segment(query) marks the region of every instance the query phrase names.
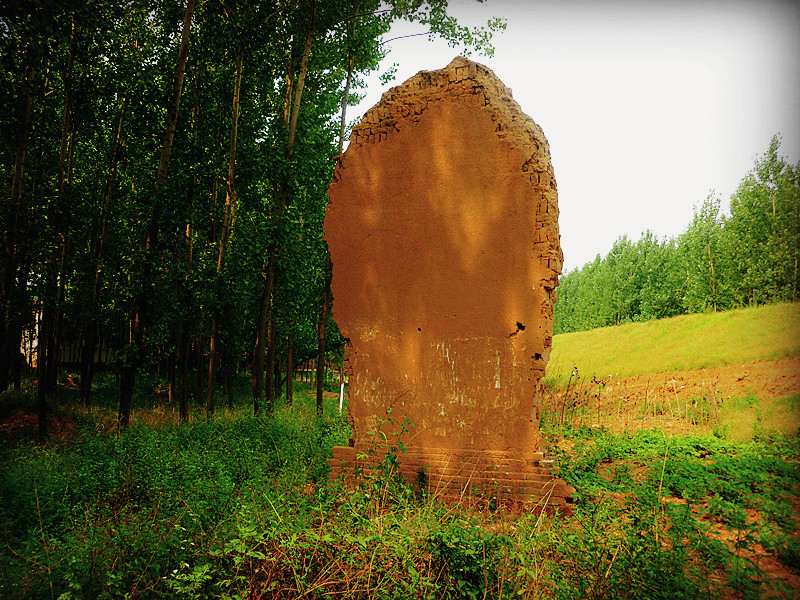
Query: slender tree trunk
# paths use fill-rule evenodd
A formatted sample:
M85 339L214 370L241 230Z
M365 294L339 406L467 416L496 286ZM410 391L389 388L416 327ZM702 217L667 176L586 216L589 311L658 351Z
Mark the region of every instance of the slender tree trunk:
M10 370L19 347L15 347L13 331L19 318L16 302L16 284L19 265L19 256L17 246L17 235L21 221L24 215L23 196L24 179L31 126L32 96L32 86L36 71L30 67L26 81L26 94L22 104L17 135L16 152L10 201L10 211L7 229L5 233L4 255L4 277L2 283L2 313L3 323L0 331L0 393L8 387Z
M215 411L216 371L218 364L218 351L217 347L219 332L219 318L215 316L212 320L212 326L210 340L210 344L208 368L206 408L206 418L212 417Z
M166 126L164 142L162 146L156 180L156 191L160 192L166 181L169 162L173 145L174 136L176 129L188 53L188 41L195 4L195 0L187 0L183 21L179 54L174 79L173 97Z
M114 148L111 154L104 201L100 211L99 220L99 226L100 232L94 250L94 261L92 269L92 294L89 307L87 321L85 325L81 343L81 381L80 388L81 400L84 408L89 409L91 402L91 387L95 371L94 365L97 346L99 322L98 317L101 286L100 272L102 263L108 228L108 212L113 197L121 145L122 126L125 113L125 100L126 94L121 100L120 113L117 125L114 142Z
M189 417L188 398L188 350L188 332L185 324L184 329L178 363L177 388L177 401L179 409L179 417L181 423L186 423Z
M191 346L189 314L191 307L191 296L188 285L184 282L185 288L182 301L185 313L181 329L181 335L179 353L179 359L178 390L177 397L179 408L180 421L184 423L188 421L189 414L188 399L188 371L190 350ZM186 256L185 261L187 273L187 277L191 277L193 256L193 228L191 223L187 223L186 230Z
M274 397L275 399L279 398L281 392L282 386L281 372L282 372L280 361L276 359L275 366L273 375L274 389Z
M290 48L287 67L286 88L283 112L283 124L286 131L288 132L291 119L291 112L293 104L292 94L294 90L294 84L295 66L291 50Z
M290 335L288 339L287 352L286 377L286 405L290 407L293 403L293 392L294 370L294 355L293 357L294 348L293 337Z
M254 415L258 414L260 410L260 403L264 395L265 387L267 391L267 405L272 407L271 379L269 375L274 365L274 350L269 335L274 327L272 312L272 304L276 272L276 261L278 246L277 241L269 244L268 253L268 260L264 274L264 284L262 290L259 312L253 370L253 399ZM291 113L294 72L294 64L290 53L287 69L287 81L283 115L284 127L288 130ZM285 207L285 192L282 186L278 192L274 219L279 219Z
M304 83L308 68L308 63L312 44L315 33L316 15L316 1L312 0L312 6L311 15L305 41L303 53L301 60L297 83L297 89L295 93L289 127L289 134L287 140L287 146L290 152L294 143L301 99Z
M223 271L228 241L235 217L236 200L235 179L235 171L236 151L238 135L238 119L240 107L240 92L243 56L243 50L240 49L237 57L236 72L233 95L232 118L230 137L229 163L227 185L225 212L218 254L217 273L218 281ZM219 323L220 315L218 307L214 312L210 345L207 408L207 416L212 416L214 412L215 377L216 371L219 340Z
M204 390L203 367L204 363L203 340L202 336L198 336L196 343L196 401L199 406L203 406Z
M338 154L342 155L346 129L346 114L354 65L354 60L352 54L350 54L348 62L348 69L345 88L344 97L342 103L341 115L340 136L338 150Z
M176 380L177 376L176 357L172 351L167 358L168 399L168 405L172 410L175 405L176 397Z
M179 54L174 79L173 99L169 110L164 139L161 150L155 185L155 198L147 230L147 237L140 289L137 295L131 348L124 367L121 385L118 418L119 427L124 428L129 424L131 400L135 383L136 370L144 359L144 331L150 320L150 299L154 293L152 289L152 277L153 263L155 259L163 200L162 193L166 180L176 127L188 53L188 41L195 0L187 0L183 21Z
M52 329L52 317L43 310L40 317L38 334L37 357L37 374L38 378L37 389L38 436L40 441L45 439L47 435L47 415L49 410L47 388L46 382L49 376L48 371L47 349L50 339L50 333Z
M343 152L344 141L346 130L346 113L348 104L354 66L354 58L351 45L351 37L355 24L355 17L353 17L348 28L348 68L344 93L342 101L341 114L340 133L338 149L338 153L340 156ZM353 8L356 16L359 9L357 5ZM348 5L348 17L350 17L350 8Z
M274 373L275 367L275 340L277 337L275 334L275 322L271 317L268 325L267 338L268 345L267 350L267 364L265 370L265 376L266 406L268 414L272 414L274 410L275 398Z
M228 403L228 407L232 409L234 405L233 378L234 364L234 359L228 347L226 348L223 356L224 370L224 385Z
M301 59L296 88L294 93L291 112L288 125L287 146L287 160L291 155L295 139L300 106L312 43L315 35L316 1L314 0ZM269 254L268 270L265 281L267 295L271 304L276 278L277 261L273 257L277 256L278 249L277 244L273 244ZM275 325L274 312L270 304L270 315L268 328L271 333L269 339L269 347L267 351L267 363L265 370L270 378L275 370L275 352L274 343L277 338L274 334ZM275 215L276 220L281 218L288 204L288 186L285 173L279 187ZM268 394L267 403L271 413L274 406L274 393L269 392L271 385L265 385ZM287 86L291 89L291 77L289 77ZM291 92L287 96L287 102L291 96ZM291 66L288 72L292 73ZM284 115L288 114L285 110Z
M191 154L193 166L188 196L189 206L189 216L186 222L184 251L181 256L186 272L183 282L182 304L183 312L181 319L181 332L179 346L179 371L177 381L178 389L177 394L180 422L185 423L189 421L189 406L188 373L190 361L191 345L191 326L192 302L193 296L190 285L193 263L194 215L195 197L198 186L197 178L198 162L196 153L199 111L198 89L199 79L194 77L194 100L191 117L192 150Z
M46 261L44 276L40 289L40 297L42 304L42 318L39 325L37 403L39 414L39 436L42 440L46 435L46 424L48 408L48 401L56 388L59 357L58 345L62 286L62 277L65 260L66 241L62 228L65 215L64 200L68 188L67 175L69 168L69 161L73 152L75 130L71 112L71 86L75 28L73 19L71 24L68 59L64 77L64 100L59 153L56 199L50 211L50 220L53 224L52 235L55 242Z
M11 331L10 339L12 343L12 347L18 348L15 356L12 356L11 375L11 380L15 390L19 390L21 386L22 371L25 364L25 356L19 349L22 345L22 328L17 324L15 324Z
M120 386L120 396L118 414L118 426L120 430L126 428L130 422L130 414L131 404L135 383L136 365L127 364L121 369ZM130 331L129 338L135 338L137 331L141 331L139 323L139 316L138 313L130 324ZM125 361L130 362L133 358L129 356Z
M323 409L323 389L325 369L326 337L326 325L329 317L331 293L330 289L332 272L332 265L330 259L330 255L326 252L326 269L325 284L321 314L318 330L317 380L316 409L318 415L322 415Z
M272 285L265 281L261 294L259 310L252 372L253 404L253 409L254 415L258 415L260 410L260 401L263 399L265 354L267 326L270 303L270 297ZM266 276L273 271L268 268ZM271 255L269 261L275 260Z

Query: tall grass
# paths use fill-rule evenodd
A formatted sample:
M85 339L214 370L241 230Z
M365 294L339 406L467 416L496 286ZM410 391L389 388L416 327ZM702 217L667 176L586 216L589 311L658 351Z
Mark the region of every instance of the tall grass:
M756 598L770 586L780 591L780 581L770 580L760 568L755 548L790 567L798 562L798 547L791 534L797 524L788 495L797 491L798 471L786 458L797 453L796 440L771 438L750 449L708 436L676 441L654 431L622 436L582 429L549 430L566 450L555 454L562 475L578 489L574 516L490 506L445 506L418 495L392 475L390 466L347 487L327 483L323 459L342 433L334 420L309 422L292 408L270 420L230 416L183 426L134 426L120 436L87 430L75 443L41 447L26 442L3 448L0 567L0 599L224 598L479 599L676 599L717 596L721 592L740 598ZM757 524L747 520L747 510L758 510L763 518Z
M180 425L161 409L140 408L135 424L119 435L103 424L105 408L76 420L62 438L40 446L32 436L0 437L0 599L226 598L481 599L653 599L727 596L750 599L782 584L763 573L756 550L788 568L799 568L800 549L791 534L798 525L791 503L798 490L797 438L764 438L754 445L739 445L710 436L676 439L657 432L618 435L586 428L546 426L544 432L561 450L551 449L561 473L577 490L574 516L485 504L464 507L440 504L412 490L394 475L391 462L350 486L327 482L327 460L333 445L345 444L350 432L345 418L334 410L318 419L311 393L299 393L292 406L280 406L273 416L253 417L244 409L228 409L214 418ZM746 518L755 509L763 518L756 523Z

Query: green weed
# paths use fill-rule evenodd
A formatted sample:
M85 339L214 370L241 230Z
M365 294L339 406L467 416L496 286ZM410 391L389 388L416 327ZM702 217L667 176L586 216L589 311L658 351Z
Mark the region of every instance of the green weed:
M182 425L167 420L150 426L147 415L119 436L85 418L71 440L41 446L23 438L0 447L0 531L5 543L0 549L0 598L383 598L512 598L569 599L714 597L723 592L745 598L762 593L769 582L753 555L758 544L793 570L798 566L797 519L791 508L800 486L798 437L768 434L747 445L715 436L672 436L656 430L616 435L607 430L554 421L544 427L562 476L578 489L574 516L468 509L440 504L419 494L397 474L400 435L382 453L381 467L366 473L352 487L328 481L327 462L331 446L345 444L350 432L344 417L317 418L313 398L300 394L292 407L279 406L272 417L255 418L228 409L215 419ZM388 415L388 431L403 432L403 422Z

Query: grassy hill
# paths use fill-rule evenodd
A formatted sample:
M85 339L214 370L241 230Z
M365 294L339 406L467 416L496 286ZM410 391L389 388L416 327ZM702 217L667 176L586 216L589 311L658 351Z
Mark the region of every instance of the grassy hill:
M800 428L800 388L798 382L800 347L800 303L764 306L712 314L697 314L554 336L554 347L545 381L545 422L576 425L587 424L619 431L659 429L673 433L716 433L742 442L767 433L791 434Z
M758 360L783 358L800 355L800 303L784 303L716 313L686 315L661 320L627 324L555 336L546 380L551 386L560 387L566 385L573 368L577 366L583 375L602 377L627 377L640 374L699 369Z

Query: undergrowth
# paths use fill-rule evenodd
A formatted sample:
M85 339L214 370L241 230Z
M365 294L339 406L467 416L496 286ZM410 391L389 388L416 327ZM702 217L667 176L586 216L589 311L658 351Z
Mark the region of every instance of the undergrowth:
M432 502L396 478L391 454L383 468L349 486L327 482L330 446L346 444L350 428L340 415L316 418L312 398L300 396L292 407L258 419L232 410L213 420L181 425L146 421L117 435L85 414L71 440L37 444L29 437L4 441L0 449L0 597L17 599L212 598L541 598L554 599L759 597L768 588L787 597L793 592L765 575L761 563L766 557L798 571L797 519L793 511L798 495L798 437L766 437L745 445L709 436L668 436L657 431L615 435L603 430L552 426L545 430L561 476L577 488L574 515L529 511L482 511Z

